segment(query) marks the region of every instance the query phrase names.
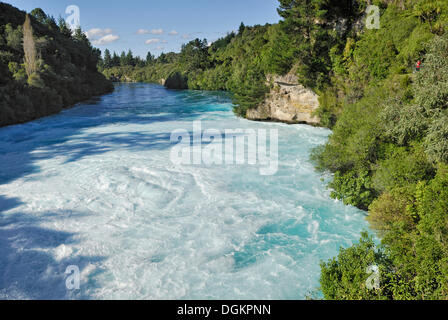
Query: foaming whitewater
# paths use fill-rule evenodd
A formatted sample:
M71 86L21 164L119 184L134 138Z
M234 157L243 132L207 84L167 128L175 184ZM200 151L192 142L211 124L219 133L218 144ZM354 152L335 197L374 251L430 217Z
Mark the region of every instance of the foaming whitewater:
M25 124L0 129L0 298L9 299L303 299L319 286L320 262L336 255L340 246L348 246L358 239L360 231L366 227L363 212L331 199L325 183L309 161L310 150L328 140L329 130L302 125L251 122L234 116L227 95L219 93L180 91L169 91L160 86L144 84L119 84L114 93L91 101L56 115ZM191 130L193 121L201 120L203 129L279 129L279 170L275 176L260 176L258 166L190 166L174 165L170 160L170 134L177 129ZM70 266L77 266L80 271L80 290L67 290L65 270Z

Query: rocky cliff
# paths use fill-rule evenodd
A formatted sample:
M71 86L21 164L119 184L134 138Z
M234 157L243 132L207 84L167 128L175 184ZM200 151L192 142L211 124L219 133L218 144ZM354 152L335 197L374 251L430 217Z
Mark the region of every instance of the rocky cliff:
M319 106L318 95L311 90L299 84L297 76L291 73L284 76L268 76L269 85L273 87L265 100L261 105L254 109L248 110L246 116L248 120L269 121L278 121L293 124L304 123L314 125L319 125L320 119L312 114Z

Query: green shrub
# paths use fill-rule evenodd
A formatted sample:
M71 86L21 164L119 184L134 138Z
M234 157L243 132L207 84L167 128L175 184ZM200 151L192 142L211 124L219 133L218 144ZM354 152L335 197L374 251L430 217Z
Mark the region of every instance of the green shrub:
M382 248L377 249L373 238L364 232L359 242L348 249L341 248L338 257L321 263L321 274L320 283L325 299L330 300L383 300L391 298L391 294L388 288L388 279L390 276L390 266L391 264ZM380 279L379 289L370 289L367 285L371 272L367 269L372 266L377 266Z
M408 185L400 188L394 188L394 189L382 194L379 198L375 199L369 208L369 214L367 219L374 230L378 231L381 236L385 236L395 228L400 228L408 230L416 229L415 227L417 216L406 209L413 204L415 189L415 185Z
M444 113L439 116L439 118L434 120L429 127L427 135L425 138L425 142L426 152L430 160L435 163L440 162L448 163L448 114L446 110Z
M333 190L330 197L341 200L347 205L352 205L366 210L372 202L376 195L372 185L371 177L367 171L358 172L350 171L347 173L343 174L336 172L333 180L329 185Z
M397 187L404 187L415 184L420 181L430 180L434 174L434 168L428 161L424 149L419 145L417 145L412 148L398 147L390 146L384 160L378 161L376 165L376 169L372 179L374 188L379 192L390 191Z

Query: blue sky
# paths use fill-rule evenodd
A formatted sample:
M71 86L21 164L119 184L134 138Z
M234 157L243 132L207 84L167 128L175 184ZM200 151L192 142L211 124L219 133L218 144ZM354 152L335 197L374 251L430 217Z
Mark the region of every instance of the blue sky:
M112 51L119 52L130 49L137 55L145 57L149 50L157 56L162 52L179 51L182 44L196 38L206 38L211 42L233 30L237 30L241 22L249 25L271 23L276 23L280 18L277 13L278 0L164 0L140 0L118 1L92 0L73 0L69 1L61 0L2 0L24 10L29 11L40 6L46 13L56 17L60 16L67 17L65 13L67 6L74 5L78 6L80 10L80 19L82 30L87 31L92 43L103 51L107 48Z

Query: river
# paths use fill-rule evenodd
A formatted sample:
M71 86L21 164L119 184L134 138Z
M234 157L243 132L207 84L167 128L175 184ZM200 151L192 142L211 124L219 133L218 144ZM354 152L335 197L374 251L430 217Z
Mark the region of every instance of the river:
M253 122L238 118L233 114L230 100L225 93L193 91L169 91L158 85L144 84L117 84L114 93L80 104L59 114L28 123L0 129L0 299L303 299L319 286L320 262L336 255L340 246L349 246L360 237L360 232L367 227L364 212L331 199L325 185L329 177L322 177L308 160L311 149L325 143L330 133L327 129L301 125ZM193 131L193 121L200 121L202 129L231 129L278 130L278 169L274 175L261 175L259 164L221 165L183 165L170 162L173 143L169 140L173 131L181 129ZM79 290L75 287L77 271L79 269Z

